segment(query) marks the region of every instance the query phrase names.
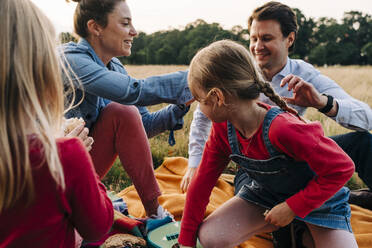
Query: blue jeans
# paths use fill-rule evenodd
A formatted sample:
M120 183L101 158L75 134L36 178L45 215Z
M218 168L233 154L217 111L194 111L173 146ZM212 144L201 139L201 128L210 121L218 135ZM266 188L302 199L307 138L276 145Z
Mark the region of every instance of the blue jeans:
M330 137L332 139L350 156L354 163L356 168L358 175L369 188L372 189L372 137L371 133L367 132L353 132L349 133Z

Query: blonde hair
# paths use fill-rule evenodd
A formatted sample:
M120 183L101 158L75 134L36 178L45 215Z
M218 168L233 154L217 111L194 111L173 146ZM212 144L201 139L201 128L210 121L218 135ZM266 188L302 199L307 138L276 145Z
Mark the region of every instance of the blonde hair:
M62 65L57 58L56 51L56 36L53 26L46 16L29 0L0 0L0 25L2 32L0 39L0 146L0 212L15 205L22 195L26 195L29 203L34 197L34 185L29 155L29 134L35 134L41 145L43 157L42 163L47 163L50 173L60 187L65 189L64 176L55 140L57 134L61 133L62 120L64 109L63 85L61 74Z
M214 88L219 88L228 95L242 99L250 100L257 99L260 93L264 93L267 97L282 109L299 116L296 110L288 106L286 102L274 91L269 82L265 80L260 70L247 49L243 46L231 40L222 40L213 43L199 51L194 57L191 62L188 77L189 86L194 96L198 99L197 89L203 89L208 93L206 99L209 97Z

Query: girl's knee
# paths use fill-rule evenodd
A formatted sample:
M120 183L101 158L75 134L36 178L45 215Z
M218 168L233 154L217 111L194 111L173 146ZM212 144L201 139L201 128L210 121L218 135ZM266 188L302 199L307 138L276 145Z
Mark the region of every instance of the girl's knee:
M230 242L224 238L225 235L220 234L216 233L212 230L206 226L202 227L204 226L202 225L199 231L198 236L200 242L203 248L212 248L225 247L223 248L229 247Z
M199 236L199 240L202 246L202 247L207 248L214 248L225 247L223 248L229 247L227 240L220 240L218 237L218 235L213 236L215 237L209 236Z

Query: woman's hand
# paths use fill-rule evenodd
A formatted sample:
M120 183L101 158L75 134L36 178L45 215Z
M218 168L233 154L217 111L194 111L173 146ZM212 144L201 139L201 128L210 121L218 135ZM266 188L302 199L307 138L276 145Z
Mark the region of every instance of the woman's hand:
M89 132L89 129L83 126L85 125L84 121L73 128L71 131L67 128L65 128L66 132L65 130L64 136L67 137L76 137L80 138L83 142L88 152L92 149L92 145L94 141L92 137L88 136ZM65 122L68 122L68 120L65 120Z
M292 222L296 215L295 214L291 209L286 202L282 202L271 209L265 216L265 221L271 224L279 227L283 227L287 225Z
M182 179L181 184L180 182L180 187L183 192L186 192L191 181L191 180L193 177L195 173L197 168L188 167L187 171Z

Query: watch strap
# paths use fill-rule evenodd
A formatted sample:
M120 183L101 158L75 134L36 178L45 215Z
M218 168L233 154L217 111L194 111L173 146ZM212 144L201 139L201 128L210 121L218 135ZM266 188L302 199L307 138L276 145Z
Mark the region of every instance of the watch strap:
M320 111L318 112L324 113L328 113L333 107L333 102L334 100L333 96L325 94L321 94L327 97L327 102L326 106L325 106L317 111Z

